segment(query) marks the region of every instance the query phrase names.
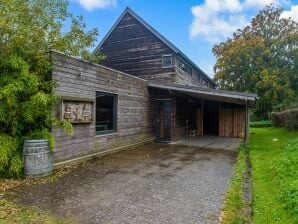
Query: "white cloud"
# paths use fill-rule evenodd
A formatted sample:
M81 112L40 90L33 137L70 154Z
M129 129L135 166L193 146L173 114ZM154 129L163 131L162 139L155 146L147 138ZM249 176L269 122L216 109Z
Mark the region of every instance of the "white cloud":
M95 9L99 9L106 8L116 5L116 0L74 0L77 2L84 8L89 11L91 11Z
M242 1L238 0L205 0L204 3L193 7L191 9L193 16L193 20L190 26L189 31L189 36L193 39L200 36L206 39L210 42L214 43L223 40L232 35L238 28L242 28L247 25L251 18L253 12L262 8L266 5L268 5L272 3L277 6L284 6L289 5L290 1L288 0L246 0ZM298 13L297 12L298 8L294 8L292 7L291 11L287 11L289 16L297 18Z
M206 0L204 4L192 7L191 9L194 19L190 27L190 37L194 38L200 35L212 42L217 42L222 39L228 37L232 33L239 27L243 27L247 23L247 19L241 13L243 10L243 6L239 0Z
M296 21L297 23L298 21L298 5L293 5L289 11L283 11L281 15L282 18L290 18Z
M262 8L267 5L273 4L277 6L280 6L284 2L286 1L278 0L246 0L244 3L245 7L250 8L248 7Z

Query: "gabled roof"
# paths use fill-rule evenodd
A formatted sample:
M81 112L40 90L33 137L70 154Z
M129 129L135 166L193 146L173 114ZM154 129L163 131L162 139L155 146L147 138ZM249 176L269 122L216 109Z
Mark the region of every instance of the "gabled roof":
M132 10L128 7L127 7L120 16L99 44L94 51L95 52L99 50L103 44L111 34L112 32L117 26L127 13L128 13L132 16L150 31L165 44L171 49L179 56L187 62L197 70L206 78L210 81L215 84L213 80L203 71L188 57L179 49L172 43L168 40L143 19L139 16Z

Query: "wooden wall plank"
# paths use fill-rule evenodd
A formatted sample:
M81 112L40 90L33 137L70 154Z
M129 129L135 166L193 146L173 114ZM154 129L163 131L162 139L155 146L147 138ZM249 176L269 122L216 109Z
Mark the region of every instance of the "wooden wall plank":
M152 116L153 112L152 104L146 81L116 71L68 56L56 52L52 52L53 66L52 78L57 84L54 91L57 96L64 97L81 98L95 100L95 91L111 92L119 95L118 96L117 132L109 135L96 136L95 129L95 122L88 124L74 124L74 136L68 136L62 131L57 129L53 129L53 133L56 138L56 147L54 151L54 160L57 162L92 153L109 149L115 147L138 142L149 138L153 138ZM60 104L53 109L54 116L60 117Z
M219 136L223 137L227 137L244 138L245 128L245 110L243 109L226 109L220 108L219 115Z

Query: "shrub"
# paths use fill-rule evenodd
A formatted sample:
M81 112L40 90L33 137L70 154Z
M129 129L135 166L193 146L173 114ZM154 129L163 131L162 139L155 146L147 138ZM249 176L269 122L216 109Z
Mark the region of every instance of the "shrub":
M298 108L296 108L294 109L288 110L285 116L285 127L289 130L298 130Z
M0 170L0 175L5 177L8 176L17 176L17 177L21 176L22 172L23 165L20 150L19 143L18 139L12 137L7 135L0 135L0 165L1 163Z
M284 207L290 211L297 214L298 212L298 138L291 140L284 146L283 150L284 150L282 154L279 159L273 161L272 170L278 181L280 185L280 198L282 202Z
M32 138L45 139L49 139L51 148L54 148L54 137L50 132L52 127L56 123L69 130L70 124L58 122L53 122L52 115L52 109L56 99L52 90L54 86L51 75L52 66L51 59L47 53L51 48L88 60L99 61L103 57L99 54L92 54L89 49L93 46L95 40L98 32L96 29L90 30L86 30L86 26L82 17L76 17L68 12L68 1L64 0L32 0L28 1L20 0L11 0L9 1L1 1L0 32L0 38L1 42L0 47L0 176L21 176L22 172L22 149L24 139ZM67 20L68 26L64 25Z
M255 128L262 127L272 127L272 122L269 120L264 120L260 121L256 121L250 122L250 127L257 127Z
M272 123L274 127L284 127L285 125L285 117L286 113L285 111L283 112L272 112L271 117Z

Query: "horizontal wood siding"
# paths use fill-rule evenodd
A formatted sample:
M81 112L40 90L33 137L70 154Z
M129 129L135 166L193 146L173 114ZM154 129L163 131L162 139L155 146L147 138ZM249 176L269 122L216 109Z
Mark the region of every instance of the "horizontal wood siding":
M54 153L54 158L55 162L61 161L92 153L101 151L142 141L149 138L153 138L152 121L152 109L147 88L147 82L132 76L110 69L58 53L52 51L53 65L54 63L52 76L57 85L55 89L55 94L63 98L68 98L70 97L79 99L83 98L86 99L95 100L95 91L111 92L118 95L117 132L108 135L96 136L95 129L95 121L88 124L74 124L74 136L67 136L63 131L56 129L52 129L56 139L56 147ZM60 117L60 103L55 107L53 112L55 116Z
M177 66L178 62L179 58L176 57L175 60L175 73L176 73L174 82L178 84L193 86L204 86L212 88L215 88L215 85L211 82L205 77L195 68L189 64L187 65L190 66L192 69L192 74L189 74L184 71Z
M136 76L141 76L144 78L152 79L151 75L168 74L162 78L172 79L170 75L174 73L174 67L170 68L162 68L162 55L167 54L174 54L174 52L150 31L131 15L128 12L111 33L102 45L100 50L106 55L106 59L103 63L104 65Z

